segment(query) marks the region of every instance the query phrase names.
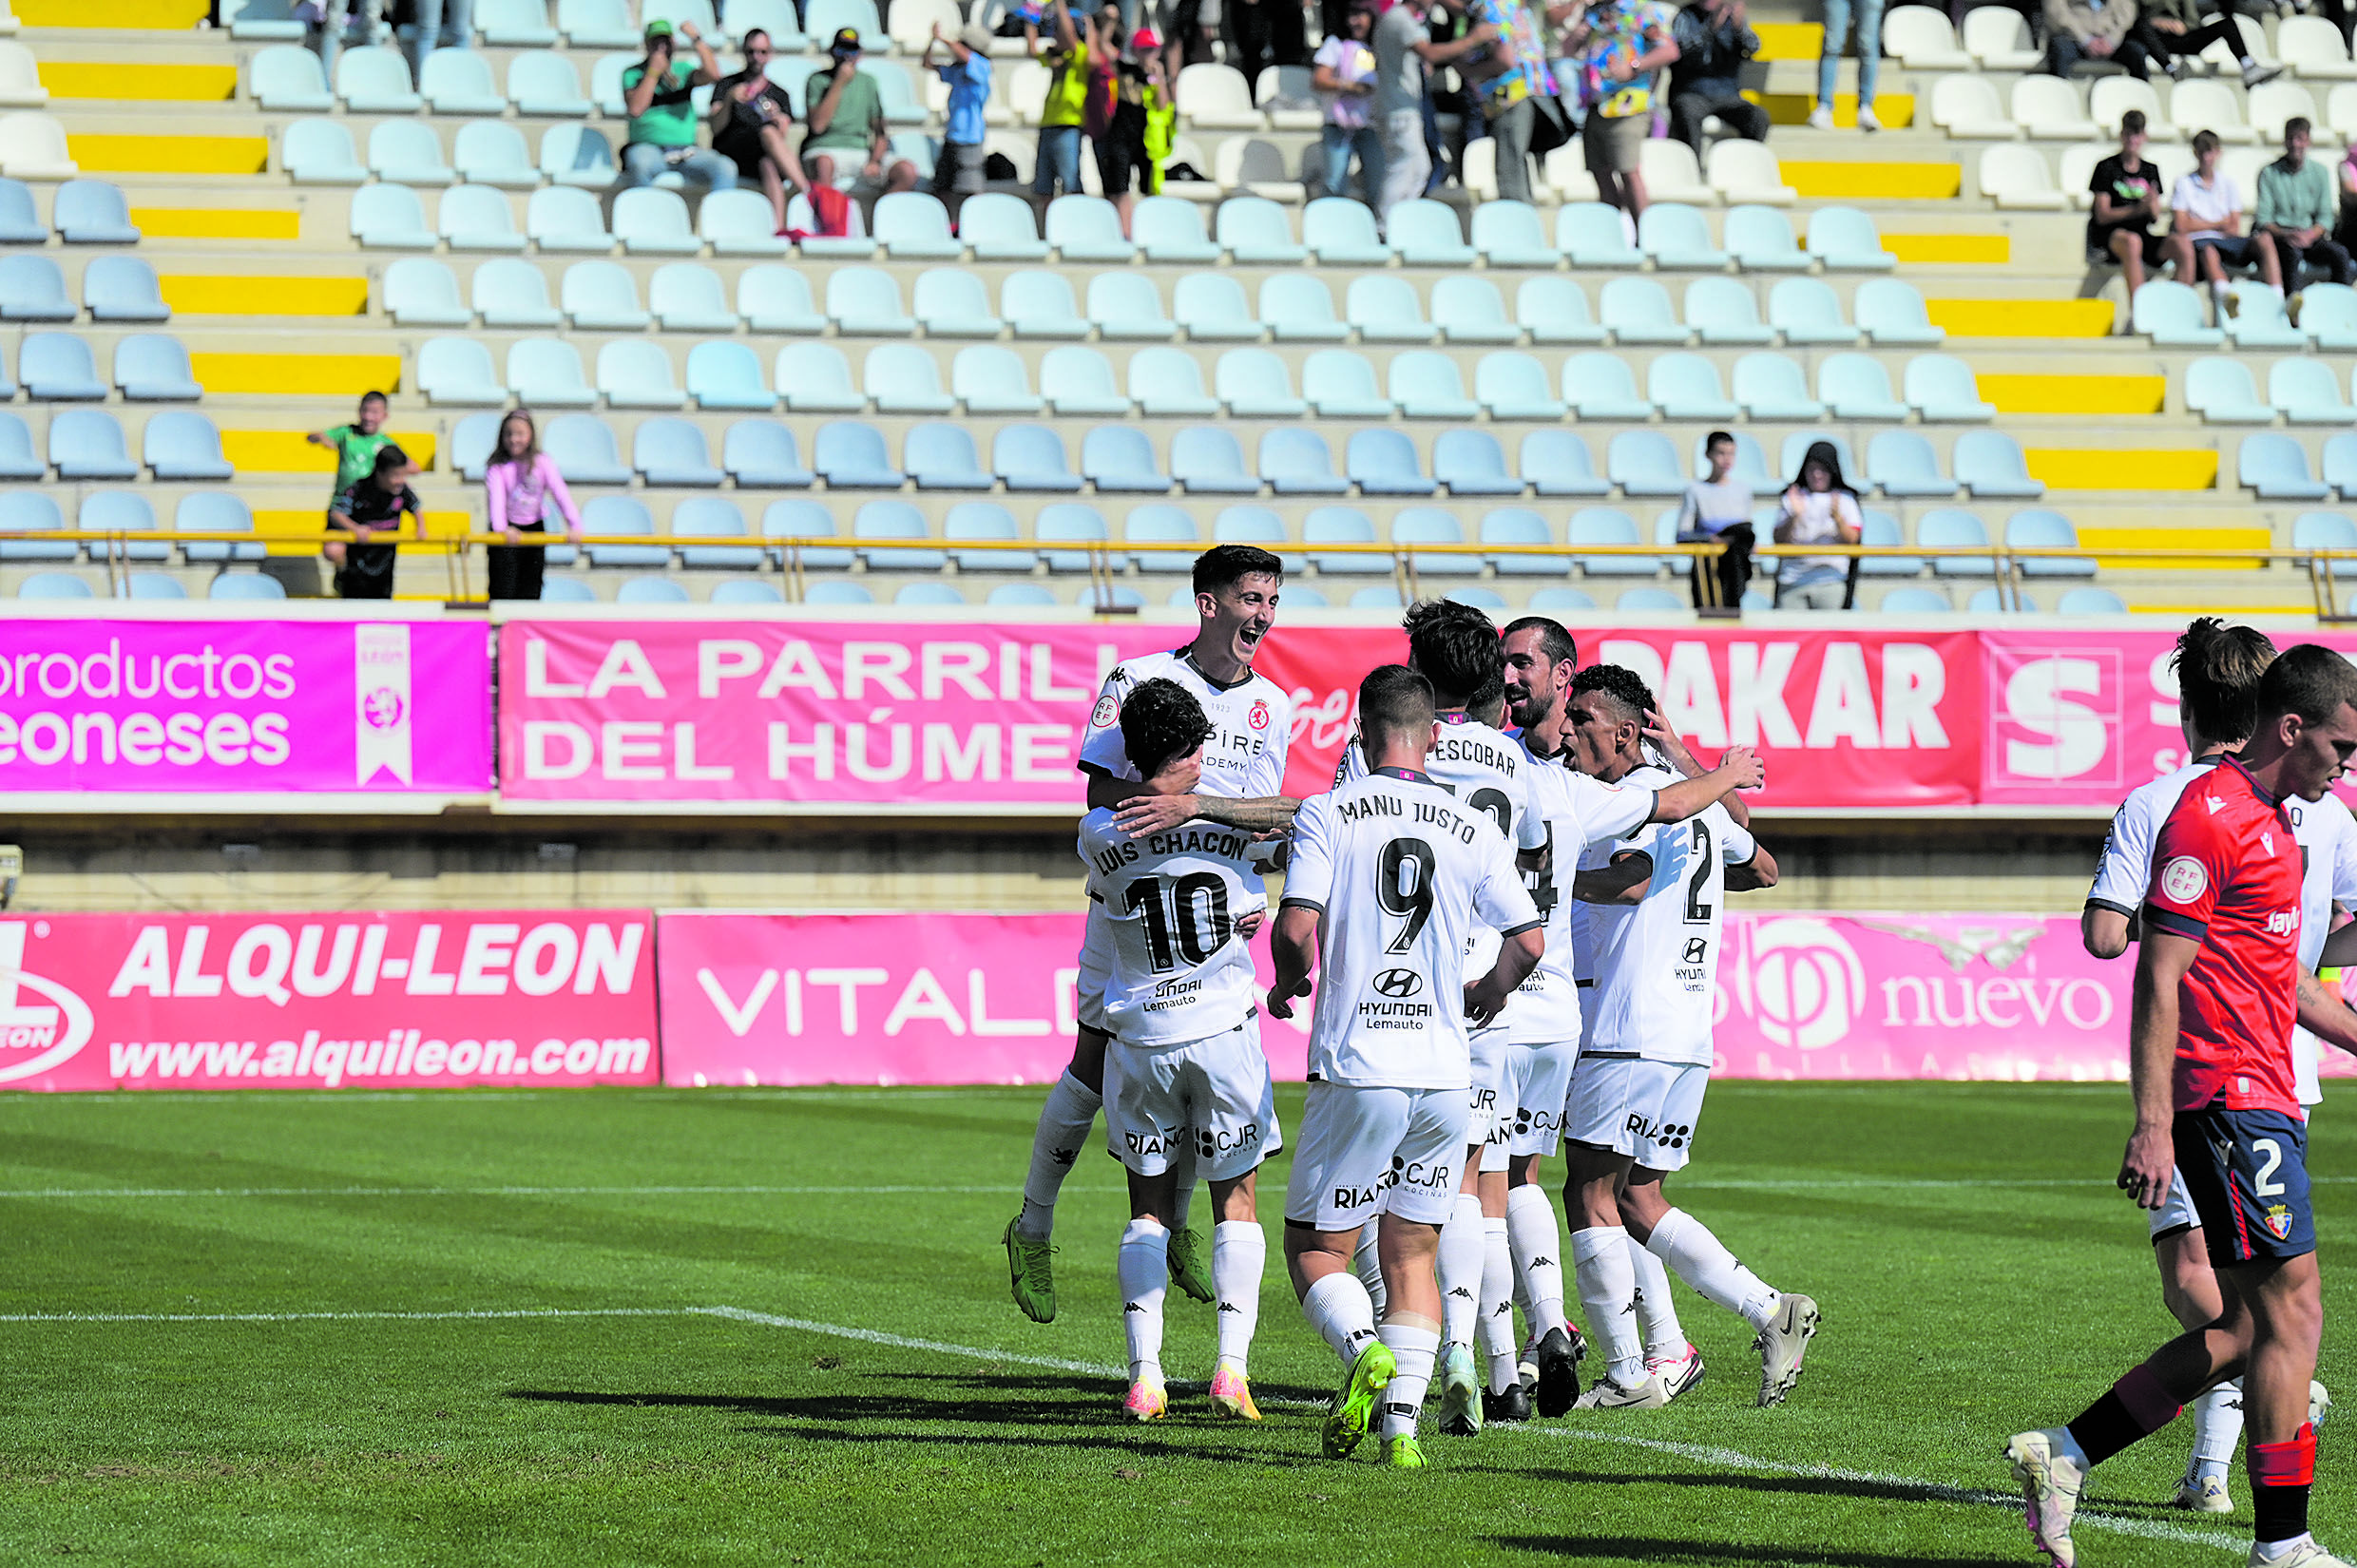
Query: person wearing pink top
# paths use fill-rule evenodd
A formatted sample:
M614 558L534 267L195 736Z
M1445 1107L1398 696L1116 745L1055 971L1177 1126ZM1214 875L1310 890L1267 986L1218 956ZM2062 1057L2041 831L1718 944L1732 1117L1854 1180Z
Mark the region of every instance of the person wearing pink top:
M524 543L524 533L543 533L551 508L563 519L567 534L578 540L582 530L581 517L554 460L538 449L535 420L528 411L517 408L504 417L486 471L489 526L509 542L488 549L490 599L537 601L542 595L546 547L539 542Z

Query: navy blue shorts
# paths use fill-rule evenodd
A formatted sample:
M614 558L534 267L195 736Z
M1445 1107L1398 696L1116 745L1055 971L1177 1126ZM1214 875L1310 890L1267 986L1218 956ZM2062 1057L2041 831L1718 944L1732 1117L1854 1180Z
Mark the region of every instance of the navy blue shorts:
M2280 1111L2232 1110L2213 1106L2176 1114L2174 1124L2175 1157L2204 1231L2206 1250L2213 1267L2221 1268L2265 1259L2288 1259L2314 1252L2316 1244L2309 1175L2305 1164L2306 1123Z

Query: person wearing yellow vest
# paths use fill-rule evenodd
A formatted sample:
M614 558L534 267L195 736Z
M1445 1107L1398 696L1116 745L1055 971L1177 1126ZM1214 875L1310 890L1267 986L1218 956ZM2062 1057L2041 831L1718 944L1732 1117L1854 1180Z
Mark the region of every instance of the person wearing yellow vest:
M1078 33L1064 0L1052 0L1048 18L1054 25L1054 40L1040 55L1053 73L1043 109L1033 194L1044 201L1056 196L1060 184L1064 195L1080 193L1083 130L1090 78L1090 49Z

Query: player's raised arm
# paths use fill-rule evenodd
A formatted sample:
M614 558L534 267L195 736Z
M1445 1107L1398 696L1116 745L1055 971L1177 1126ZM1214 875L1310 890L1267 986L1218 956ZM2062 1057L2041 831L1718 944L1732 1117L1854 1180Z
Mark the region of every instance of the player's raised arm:
M1653 744L1673 769L1686 778L1699 777L1707 772L1664 717L1657 712L1648 710L1643 717L1642 736ZM1720 801L1736 826L1749 828L1749 808L1739 794L1731 793Z
M1681 780L1658 792L1651 822L1678 823L1731 796L1735 790L1757 789L1765 784L1765 768L1750 747L1735 746L1723 753L1719 765L1709 773Z

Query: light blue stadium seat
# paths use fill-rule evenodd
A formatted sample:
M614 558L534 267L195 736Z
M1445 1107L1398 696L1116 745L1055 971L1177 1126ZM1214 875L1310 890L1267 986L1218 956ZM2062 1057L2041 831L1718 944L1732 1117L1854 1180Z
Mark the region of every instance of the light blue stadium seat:
M1392 400L1378 388L1372 364L1366 356L1348 350L1327 350L1312 353L1303 364L1302 384L1304 398L1321 417L1346 419L1383 419L1393 412Z
M413 115L424 104L414 87L408 61L398 48L379 46L344 49L335 66L335 90L352 114Z
M2207 324L2204 303L2196 290L2180 281L2153 278L2138 289L2132 303L2131 323L2135 332L2149 336L2156 347L2215 347L2223 341L2223 332Z
M838 531L834 514L822 504L806 500L781 500L771 504L764 512L761 530L764 539L804 539L835 537ZM847 570L854 564L852 550L821 545L798 546L797 560L805 569L832 571ZM782 563L791 551L781 546L773 552ZM804 597L811 602L821 602L814 590Z
M22 180L0 178L0 244L42 245L47 242L48 231L38 218L29 188Z
M1622 590L1617 597L1614 607L1617 611L1628 613L1651 613L1682 612L1689 608L1687 602L1678 592L1667 588L1640 586Z
M1519 448L1517 465L1520 474L1542 496L1601 496L1609 493L1612 485L1595 471L1588 447L1577 431L1559 430L1541 430L1524 436Z
M538 269L528 263L503 258L478 267L472 281L476 303L472 308L461 297L455 274L444 263L426 258L401 258L391 262L383 277L380 301L397 325L405 327L465 327L470 325L477 311L485 312L487 326L556 326L562 318L546 302L546 282ZM523 294L521 298L510 299L511 292Z
M527 201L526 231L537 251L543 255L563 253L610 254L615 242L596 197L585 189L561 184L545 187L532 193Z
M924 191L891 192L877 200L871 235L893 259L955 259L964 256L964 246L951 233L948 211L937 198Z
M1433 480L1424 473L1413 444L1402 431L1380 427L1355 430L1348 440L1345 458L1345 473L1362 495L1430 496L1436 488Z
M887 38L872 0L810 0L805 9L803 28L809 37L823 44L838 30L848 28L857 32L867 49L879 52L887 47Z
M1086 317L1104 340L1167 341L1176 335L1177 326L1166 312L1152 277L1105 270L1090 277L1086 292Z
M874 602L873 596L863 583L849 581L830 580L812 583L804 593L803 602L811 604L869 605Z
M1182 199L1164 196L1147 196L1139 201L1132 214L1132 236L1147 260L1159 264L1209 265L1219 260L1219 246L1209 239L1198 204Z
M1978 555L1933 558L1931 564L1933 574L1938 577L1990 576L1995 568L1992 557L1986 553L1992 541L1984 524L1975 513L1956 508L1934 508L1923 514L1917 525L1917 545L1926 548L1974 549L1985 552Z
M1780 210L1763 205L1747 203L1731 206L1725 220L1725 247L1734 258L1739 268L1745 272L1807 271L1812 258L1797 245L1789 217Z
M998 583L990 589L985 602L992 608L1023 607L1026 608L1054 606L1058 602L1053 592L1043 584L1025 582Z
M550 576L544 578L541 598L543 602L597 602L598 596L587 584L575 578ZM723 584L723 586L750 585L746 584Z
M500 48L551 48L558 42L558 30L550 25L544 0L483 0L474 19L486 45Z
M590 191L605 189L620 177L612 146L601 130L574 124L558 124L542 132L537 161L539 170L557 187L577 187ZM531 216L527 209L527 232L532 232ZM597 227L604 227L602 217Z
M1945 331L1930 323L1923 296L1911 284L1893 278L1873 278L1859 282L1852 303L1858 324L1876 347L1937 347L1945 341Z
M1698 277L1687 285L1683 302L1685 322L1706 345L1763 345L1774 342L1776 331L1759 319L1757 305L1750 287L1733 277Z
M1636 496L1681 496L1688 480L1668 435L1653 430L1625 430L1612 436L1607 449L1607 474L1625 494Z
M1363 272L1351 277L1346 291L1344 310L1347 322L1362 342L1430 343L1434 338L1437 326L1426 317L1425 307L1412 283L1397 275Z
M450 468L474 484L483 481L505 412L480 411L462 416L444 446ZM583 483L571 465L556 454L547 427L540 431L542 449L550 452L570 486ZM616 483L627 483L631 473L624 468ZM571 415L558 418L589 418L595 423L594 416ZM606 447L611 449L611 432L605 432Z
M1386 214L1385 231L1389 246L1404 266L1431 267L1469 267L1477 258L1475 247L1467 243L1454 207L1436 201L1418 197L1390 207Z
M639 422L632 439L633 464L651 488L718 488L725 477L720 469L713 466L703 430L692 421L676 418L650 418Z
M795 411L856 411L866 407L868 397L851 382L849 365L840 350L831 343L795 343L779 350L772 378L787 408Z
M280 133L280 166L295 184L360 185L367 182L370 173L360 162L350 131L340 120L316 116L290 122Z
M744 539L750 537L744 517L734 503L716 497L691 497L680 502L673 510L668 530L676 535L707 538ZM758 569L764 551L748 545L683 545L680 552L682 564L692 569Z
M872 488L899 489L908 477L891 464L881 430L861 421L838 420L821 425L815 433L814 467L831 488ZM972 438L967 437L969 451Z
M1241 449L1235 435L1222 427L1198 426L1182 429L1173 435L1170 459L1172 471L1181 489L1192 494L1256 494L1260 487L1259 477L1245 466Z
M1323 437L1313 430L1280 427L1264 432L1260 438L1257 460L1260 476L1277 494L1337 495L1347 493L1350 482L1333 471L1332 453Z
M1127 424L1095 426L1083 439L1081 469L1098 492L1166 493L1175 481L1159 468L1151 441L1144 431Z
M93 479L135 479L139 470L128 455L122 428L111 413L99 410L61 410L52 415L48 430L48 458L60 480Z
M546 420L542 428L542 446L555 460L570 485L627 485L632 478L634 468L621 460L613 430L602 420L591 414L565 413ZM489 441L480 443L483 452L489 452ZM496 418L485 422L495 430ZM470 448L465 455L477 457Z
M1206 271L1182 275L1173 292L1173 311L1177 322L1193 341L1258 341L1265 330L1246 300L1241 285L1231 274L1220 271Z
M59 572L37 572L27 575L18 585L17 598L27 600L86 600L95 597L93 589L87 581L76 575Z
M1732 387L1734 400L1752 420L1785 422L1811 422L1824 418L1826 411L1823 402L1810 395L1805 374L1798 362L1786 354L1762 352L1740 356L1733 369Z
M2339 512L2311 511L2299 514L2293 521L2290 544L2294 549L2312 550L2357 551L2357 522ZM2328 575L2335 578L2357 575L2357 556L2347 560L2336 560L2326 564Z
M1305 400L1293 394L1289 373L1282 359L1265 351L1242 348L1222 354L1215 369L1215 393L1236 417L1299 418L1309 411Z
M624 604L674 604L690 602L693 599L684 586L665 577L654 576L642 576L623 580L617 589L615 602Z
M1517 507L1504 507L1485 511L1479 526L1478 540L1486 550L1498 546L1560 546L1561 542L1548 523L1538 511ZM1521 555L1489 554L1485 557L1498 575L1562 577L1569 571L1571 557L1559 553Z
M924 540L929 537L925 519L912 505L897 501L872 501L861 506L853 518L853 536L857 541ZM947 558L940 549L902 547L863 544L859 549L871 568L916 572L941 571Z
M1959 488L1959 479L1943 472L1937 455L1926 438L1911 430L1894 430L1876 433L1868 444L1865 475L1888 497L1953 498Z
M1463 545L1466 542L1463 526L1454 512L1437 507L1404 507L1392 516L1391 538L1393 545L1419 546L1412 560L1419 575L1445 576L1474 576L1480 571L1481 558L1475 554L1425 549L1420 546L1444 545Z
M1906 541L1899 523L1888 513L1874 508L1861 508L1861 545L1895 548L1905 545ZM1921 575L1926 564L1921 557L1861 557L1861 575L1867 577L1893 577L1909 578Z
M1715 366L1705 356L1692 354L1669 354L1657 356L1648 368L1647 395L1667 419L1722 422L1734 420L1739 411L1734 402L1726 397Z
M693 256L702 250L701 242L690 227L686 203L676 192L657 187L625 188L614 197L612 206L612 232L628 254Z
M645 505L634 496L604 495L589 499L582 505L583 531L587 536L650 536L658 532ZM654 545L592 545L584 547L595 567L662 567L669 564L671 553L669 546Z
M1278 272L1264 279L1259 288L1257 316L1278 341L1341 342L1351 335L1350 326L1336 316L1333 298L1323 279L1312 274Z
M1137 570L1147 573L1176 573L1191 571L1193 558L1199 553L1202 540L1195 520L1184 508L1168 505L1150 505L1132 508L1124 521L1122 534L1125 543L1183 545L1184 549L1148 550L1136 553L1129 558Z
M429 339L418 348L417 381L431 405L498 407L508 401L505 385L493 371L488 349L476 339L449 336Z
M441 188L456 182L457 174L444 160L440 141L430 124L414 120L387 120L379 122L370 132L368 142L368 164L377 179L415 188Z
M1567 258L1575 270L1603 267L1632 269L1642 267L1645 255L1630 239L1619 209L1600 202L1571 202L1558 210L1555 232L1557 246Z
M1389 262L1392 254L1378 236L1371 209L1355 200L1336 197L1314 198L1304 210L1302 234L1305 244L1322 266L1381 266Z
M887 344L869 351L862 372L862 388L879 412L934 414L951 412L957 400L941 387L937 362L927 350L909 344Z
M89 344L78 335L69 333L39 332L26 334L20 344L18 373L29 396L36 401L102 401L107 396L107 385L98 377Z
M1975 498L2038 499L2043 496L2046 487L2028 473L2023 450L2011 435L1996 430L1972 430L1960 433L1955 444L1953 458L1958 478Z
M588 95L601 112L610 119L625 118L624 95L621 84L622 74L643 57L621 53L607 53L592 58ZM638 42L635 38L631 47L635 52Z
M1395 610L1405 607L1397 587L1387 584L1361 587L1352 591L1345 607L1354 610Z
M1717 271L1729 265L1729 253L1713 242L1701 210L1682 202L1656 201L1647 206L1638 220L1638 244L1658 269Z
M1613 278L1604 284L1600 298L1600 319L1619 344L1686 344L1693 335L1692 329L1678 318L1668 293L1659 283L1649 277Z
M2004 540L2009 548L2079 548L2076 527L2062 515L2041 507L2016 511L2007 522ZM2090 559L2022 558L2017 561L2018 570L2026 577L2093 577L2097 571L2096 563Z
M744 343L724 339L711 339L696 343L689 351L685 375L686 391L698 407L709 410L769 411L776 407L776 395L764 384L762 367L756 353Z
M1553 615L1595 610L1596 605L1592 597L1581 590L1566 586L1548 586L1533 589L1526 602L1527 607L1532 613Z
M801 464L797 441L792 429L775 420L749 419L733 422L722 436L722 466L739 488L804 488L814 483L814 475Z
M1021 423L1003 426L992 439L992 467L997 476L1009 491L1071 493L1083 489L1084 481L1071 470L1063 437L1046 425Z
M229 0L220 8L220 22L228 28L230 38L240 42L302 42L308 30L306 23L295 15L290 0Z
M2199 413L2207 424L2268 425L2274 422L2277 411L2271 404L2260 398L2248 366L2240 360L2220 354L2196 358L2188 365L2184 385L2184 397L2187 408Z
M549 50L532 50L517 54L509 62L507 77L508 97L522 117L570 119L585 118L596 105L584 92L577 68L567 57ZM548 146L545 138L542 150L544 171L547 169Z
M2308 345L2307 334L2290 322L2281 292L2252 280L2232 286L2236 308L2226 323L2228 337L2239 348L2305 349Z
M225 570L213 578L207 585L206 599L212 601L249 602L278 602L288 598L284 585L278 579L256 572L234 572Z
M944 518L943 536L951 542L1015 542L1022 536L1016 521L1005 507L993 502L969 502L951 507ZM974 549L949 552L961 572L1029 572L1037 565L1037 555L1030 551Z
M2282 412L2287 422L2293 425L2333 425L2346 428L2357 419L2357 412L2345 398L2331 364L2322 358L2302 355L2277 359L2269 369L2268 400Z
M1303 543L1309 546L1342 545L1373 545L1378 542L1373 522L1355 507L1329 506L1313 508L1303 520ZM1322 576L1389 574L1393 566L1390 558L1385 554L1313 553L1311 559Z
M1044 260L1048 254L1048 245L1040 239L1031 204L1023 198L1001 192L984 192L967 198L960 210L959 233L978 262Z
M79 178L58 185L53 203L53 223L62 239L68 244L136 244L142 233L131 221L126 198L120 188L109 182Z
M1567 356L1561 372L1563 396L1582 420L1642 421L1652 417L1653 404L1638 393L1630 365L1617 354L1591 352Z
M1896 264L1896 256L1883 248L1872 218L1858 208L1837 205L1819 208L1810 216L1805 248L1829 271L1890 271Z
M2346 432L2329 437L2326 442L2322 456L2322 471L2325 482L2345 500L2357 501L2357 434Z
M1296 242L1285 209L1275 202L1258 196L1231 197L1217 207L1215 222L1217 240L1237 265L1289 265L1301 263L1309 254L1307 246Z
M2237 483L2255 491L2260 500L2322 500L2328 494L2328 487L2312 476L2306 451L2294 438L2277 433L2255 433L2243 439L2236 459Z
M2062 615L2118 615L2127 613L2127 606L2117 594L2107 588L2083 586L2066 590L2058 601L2056 612Z
M1945 593L1937 588L1926 586L1902 586L1887 590L1877 607L1880 613L1890 615L1941 615L1953 613L1953 606Z
M1128 363L1126 390L1144 414L1151 416L1211 416L1219 413L1219 404L1203 388L1198 361L1191 354L1174 348L1151 347L1137 352Z
M1538 209L1523 201L1495 199L1473 207L1471 227L1472 246L1492 269L1553 269L1562 265L1562 253L1550 242Z
M971 416L1036 413L1042 410L1043 400L1031 389L1023 360L1009 349L992 345L978 345L958 350L951 366L951 391Z
M2329 353L2357 350L2357 291L2340 284L2319 283L2307 286L2302 292L2301 330L2311 337L2319 350Z
M437 215L438 233L452 251L521 252L527 247L527 237L516 230L509 203L503 191L485 185L460 185L442 193Z
M67 294L61 270L49 257L37 254L18 254L0 258L0 321L71 321L79 315L78 308Z
M935 267L919 274L913 287L913 316L930 338L996 338L1006 324L991 310L986 287L978 277L964 268Z
M1048 350L1042 358L1040 376L1041 396L1050 410L1061 416L1127 417L1132 402L1120 389L1110 361L1095 348L1066 345Z
M645 339L610 340L599 348L596 370L598 392L612 408L677 409L685 405L685 394L676 381L670 357L661 345Z
M35 452L29 429L22 418L11 412L0 411L0 479L37 480L45 476L48 467Z
M904 584L896 591L892 602L895 606L938 608L964 607L968 602L960 588L950 583L919 581Z
M67 525L54 498L38 491L0 492L0 561L73 561L79 557L81 546L70 540L46 539L25 536L63 532Z
M247 81L249 94L266 113L326 113L335 107L317 55L298 45L276 45L257 50L248 63Z
M430 250L437 243L433 230L426 221L423 205L417 194L407 186L371 183L353 192L349 221L352 235L366 248Z
M178 579L167 574L153 572L135 572L127 574L122 597L139 601L187 600L190 596Z
M1034 536L1040 540L1094 545L1110 544L1110 532L1105 521L1095 507L1082 503L1056 503L1042 507L1034 522ZM1040 554L1050 573L1062 575L1088 572L1091 568L1091 552L1085 549L1044 550Z
M1850 353L1830 354L1818 363L1817 394L1838 421L1905 421L1909 411L1907 404L1894 397L1888 371L1881 361L1867 354Z
M223 454L220 436L212 422L201 413L178 411L156 413L148 419L142 436L143 460L160 482L223 481L234 478L234 469Z
M1478 403L1488 411L1492 420L1561 420L1566 412L1566 403L1556 397L1546 369L1535 356L1518 352L1503 351L1485 354L1475 367L1475 391Z
M1064 264L1125 263L1133 259L1136 247L1122 235L1119 213L1106 199L1073 193L1052 200L1046 209L1044 238Z
M1817 278L1796 277L1779 280L1770 293L1770 322L1781 333L1787 345L1855 345L1863 335L1859 328L1845 318L1840 301L1829 285Z
M1542 277L1523 279L1516 288L1515 319L1536 344L1592 344L1604 342L1608 330L1593 317L1584 290L1576 278Z
M716 256L785 256L793 247L793 241L776 232L775 212L766 197L757 190L742 187L705 195L696 215L696 237L710 247Z
M1508 606L1504 595L1491 588L1477 584L1451 586L1442 597L1450 601L1470 605L1501 619Z
M1222 509L1214 519L1213 537L1216 543L1252 544L1267 548L1279 555L1288 575L1306 570L1307 557L1285 548L1289 542L1284 526L1274 511L1258 506L1232 506Z
M1498 439L1485 430L1459 429L1440 432L1433 445L1432 459L1434 480L1452 496L1519 496L1525 488L1524 480L1508 469Z
M1523 329L1507 316L1504 300L1496 284L1485 276L1449 276L1436 279L1432 291L1432 315L1446 341L1454 344L1510 344L1520 341Z
M589 260L573 263L565 270L560 289L560 306L578 331L637 333L644 330L653 318L640 302L635 277L629 270L613 261Z
M1000 313L1019 338L1078 339L1086 337L1089 324L1076 302L1070 281L1063 273L1044 269L1025 269L1009 274L1001 287Z

